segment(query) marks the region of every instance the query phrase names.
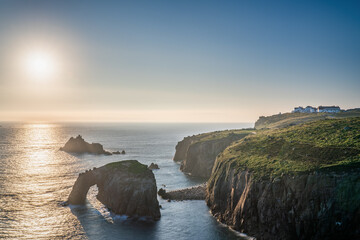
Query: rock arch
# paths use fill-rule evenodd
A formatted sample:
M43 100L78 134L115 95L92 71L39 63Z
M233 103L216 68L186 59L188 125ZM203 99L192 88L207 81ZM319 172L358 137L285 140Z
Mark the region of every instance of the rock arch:
M70 194L68 199L68 203L74 205L81 205L85 204L86 198L89 188L97 183L96 179L96 175L94 173L95 170L88 170L84 173L80 173L76 181Z
M88 170L80 174L79 175L68 198L68 204L77 205L83 205L86 201L86 196L90 187L96 184L98 187L98 192L97 199L110 209L114 213L136 218L139 217L146 217L155 220L159 220L161 215L160 212L159 203L157 199L157 190L155 178L153 172L148 169L147 165L144 165L135 160L127 160L125 161L113 162L99 168L95 168L92 170Z

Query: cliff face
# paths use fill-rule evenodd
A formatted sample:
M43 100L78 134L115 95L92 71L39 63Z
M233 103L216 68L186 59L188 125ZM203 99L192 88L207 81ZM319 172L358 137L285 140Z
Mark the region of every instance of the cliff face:
M217 155L223 151L228 145L241 138L233 137L228 137L221 139L201 142L197 142L190 145L186 154L186 158L184 160L181 164L180 170L191 175L200 177L209 178Z
M174 157L174 161L181 162L180 170L193 176L208 178L210 177L216 156L220 153L233 142L241 139L250 134L250 131L243 130L237 130L236 133L229 131L209 133L207 134L190 137L185 138L177 144L176 148L176 152Z
M190 146L195 140L195 139L194 135L193 137L185 137L182 141L178 142L178 143L175 148L176 149L175 154L173 160L176 162L181 162L187 158L187 153Z
M127 160L108 164L102 167L80 174L75 183L68 199L69 204L84 204L88 190L91 186L96 184L98 188L98 192L97 199L101 202L113 212L117 214L124 214L130 217L139 217L143 216L156 220L160 219L160 213L159 204L157 198L157 189L154 174L144 165L135 160Z
M247 171L236 172L231 166L218 164L214 169L214 175L208 184L206 201L213 215L220 221L239 231L243 232L258 239L360 239L360 170L355 171L338 173L312 173L295 176L284 176L269 180L255 180L252 174Z

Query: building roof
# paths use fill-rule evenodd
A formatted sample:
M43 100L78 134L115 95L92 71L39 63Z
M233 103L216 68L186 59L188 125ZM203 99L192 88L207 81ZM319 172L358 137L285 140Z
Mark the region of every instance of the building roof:
M336 109L340 109L340 107L338 106L320 106L317 108L322 109L330 109L335 108Z

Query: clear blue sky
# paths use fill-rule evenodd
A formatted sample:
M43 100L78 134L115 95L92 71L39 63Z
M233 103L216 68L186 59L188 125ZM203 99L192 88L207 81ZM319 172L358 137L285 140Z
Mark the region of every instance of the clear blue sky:
M2 0L0 4L0 120L52 120L50 115L59 120L73 120L140 121L223 121L235 122L255 121L258 116L288 111L299 105L339 105L344 108L360 107L360 1L270 1L228 1L45 1L36 0L32 1ZM26 77L15 78L16 67L11 67L9 63L13 55L31 46L34 42L43 44L56 49L66 73L50 84L32 83L26 84Z

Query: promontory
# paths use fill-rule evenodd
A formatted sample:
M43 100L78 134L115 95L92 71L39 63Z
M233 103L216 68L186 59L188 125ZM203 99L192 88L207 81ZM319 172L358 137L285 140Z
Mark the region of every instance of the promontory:
M263 118L256 125L256 129L231 130L214 132L187 137L177 145L174 160L181 161L181 170L196 176L207 177L206 202L212 213L219 221L238 231L260 239L360 239L360 118L358 112L350 111L333 115L317 114L310 117L306 114L292 114Z

